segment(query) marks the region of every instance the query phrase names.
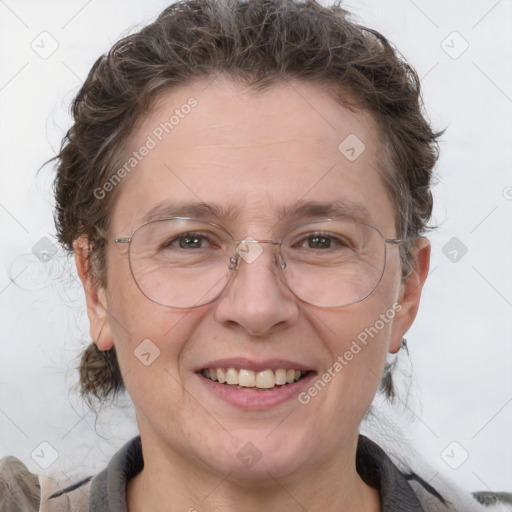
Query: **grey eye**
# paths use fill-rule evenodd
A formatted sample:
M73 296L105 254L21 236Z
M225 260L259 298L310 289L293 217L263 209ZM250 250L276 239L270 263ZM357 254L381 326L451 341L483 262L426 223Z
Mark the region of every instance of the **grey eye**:
M307 239L308 247L311 248L315 248L326 249L331 247L331 238L330 238L326 236L321 236L315 235L317 236L310 237Z
M207 236L203 234L197 233L184 233L170 238L165 242L161 244L160 249L183 249L187 250L194 249L203 249L209 247L211 244L211 239Z
M201 248L205 237L194 235L192 236L182 236L178 238L179 243L179 247L183 249L192 249Z

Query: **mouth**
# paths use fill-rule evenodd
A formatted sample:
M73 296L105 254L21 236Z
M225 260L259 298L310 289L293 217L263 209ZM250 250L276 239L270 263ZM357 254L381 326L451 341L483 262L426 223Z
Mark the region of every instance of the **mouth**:
M239 390L269 391L288 386L302 380L314 372L310 370L290 369L292 368L265 369L258 371L247 369L230 367L228 368L203 368L199 373L204 377L214 382Z
M195 369L201 388L207 395L207 401L211 398L221 401L235 407L238 411L268 411L279 406L296 402L298 395L314 381L318 372L300 362L287 359L278 358L259 360L243 357L231 357L204 362Z

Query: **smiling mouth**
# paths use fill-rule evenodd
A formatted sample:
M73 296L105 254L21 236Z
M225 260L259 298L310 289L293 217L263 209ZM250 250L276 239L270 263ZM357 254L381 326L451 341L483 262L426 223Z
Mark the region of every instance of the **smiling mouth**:
M262 391L270 390L292 384L302 379L312 371L307 371L281 368L274 371L270 369L266 369L261 371L256 371L244 369L230 368L209 368L200 371L201 375L215 382L237 389L242 389L246 390L250 389Z

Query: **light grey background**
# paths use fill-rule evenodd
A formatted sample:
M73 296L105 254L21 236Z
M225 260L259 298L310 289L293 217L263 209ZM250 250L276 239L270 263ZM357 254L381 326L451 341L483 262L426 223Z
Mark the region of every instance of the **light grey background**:
M405 434L436 469L471 490L512 490L512 171L512 4L510 0L453 1L399 0L354 0L344 4L366 25L384 32L413 64L422 78L425 104L435 128L448 127L441 145L434 222L440 227L430 236L433 248L431 270L416 323L408 334L413 372L409 401L396 407L397 420L405 429ZM0 261L0 456L11 454L23 460L33 472L66 476L70 479L102 469L114 451L137 432L130 404L103 411L97 420L71 389L77 381L76 356L89 339L83 298L73 267L54 245L50 190L53 170L50 165L35 174L44 161L53 156L69 124L68 107L94 61L122 35L154 18L168 3L161 1L53 1L0 0L1 65L0 70ZM33 252L46 248L50 259L44 264ZM402 366L408 372L409 362L405 360Z

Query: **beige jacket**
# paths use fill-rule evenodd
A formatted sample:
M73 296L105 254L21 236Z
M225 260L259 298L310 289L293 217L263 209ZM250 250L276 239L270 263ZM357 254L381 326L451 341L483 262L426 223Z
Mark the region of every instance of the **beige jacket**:
M40 492L41 497L40 506L38 512L88 512L89 508L89 499L91 479L77 491L60 495L59 497L53 498L50 502L48 499L51 495L62 489L61 486L53 479L43 476L39 476Z

